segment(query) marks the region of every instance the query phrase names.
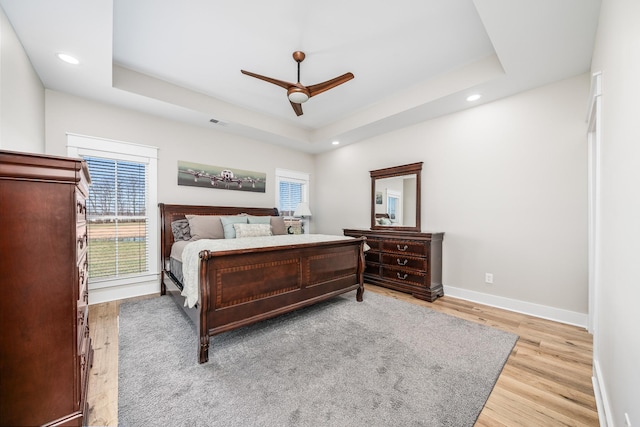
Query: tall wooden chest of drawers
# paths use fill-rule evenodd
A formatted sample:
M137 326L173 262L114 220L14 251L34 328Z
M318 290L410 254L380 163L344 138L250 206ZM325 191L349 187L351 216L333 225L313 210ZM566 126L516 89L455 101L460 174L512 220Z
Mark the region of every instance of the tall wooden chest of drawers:
M0 426L41 425L82 426L87 410L86 395L89 369L93 355L88 326L86 199L90 182L87 166L79 159L0 151L0 320Z
M401 231L344 229L344 235L354 237L366 236L366 242L370 248L365 254L366 266L364 276L365 282L382 286L409 293L415 297L432 302L438 297L443 295L442 276L442 242L444 233L426 233Z

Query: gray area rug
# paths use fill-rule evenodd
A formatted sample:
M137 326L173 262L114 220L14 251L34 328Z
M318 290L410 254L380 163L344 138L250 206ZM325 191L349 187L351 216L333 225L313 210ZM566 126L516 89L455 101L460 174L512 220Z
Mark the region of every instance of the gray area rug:
M124 303L120 306L118 422L122 426L472 426L480 413L517 339L516 335L433 311L427 308L368 292L361 303L356 303L354 291L326 302L253 325L212 337L208 364L197 364L197 334L193 325L168 296Z

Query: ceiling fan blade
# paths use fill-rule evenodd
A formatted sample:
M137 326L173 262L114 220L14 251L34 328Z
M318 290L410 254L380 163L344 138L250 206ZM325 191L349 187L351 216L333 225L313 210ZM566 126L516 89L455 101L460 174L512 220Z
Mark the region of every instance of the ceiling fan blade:
M350 72L342 75L333 79L317 84L306 87L309 92L311 98L312 97L346 82L354 78L354 75Z
M301 116L303 113L302 109L302 105L298 103L290 102L297 116Z
M295 83L292 83L275 79L257 74L243 70L241 70L242 73L246 75L260 79L271 83L281 87L287 89L292 86L295 86Z

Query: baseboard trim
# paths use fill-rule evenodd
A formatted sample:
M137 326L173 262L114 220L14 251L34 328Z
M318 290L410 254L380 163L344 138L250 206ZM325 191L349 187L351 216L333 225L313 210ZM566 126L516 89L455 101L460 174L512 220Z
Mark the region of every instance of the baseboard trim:
M574 312L567 310L542 305L483 293L449 286L444 286L444 294L450 296L490 306L504 309L537 317L572 325L586 328L588 324L588 315L583 313Z
M158 280L123 285L90 289L89 290L89 305L129 298L152 294L158 294L160 291L160 285Z
M594 358L593 363L593 371L592 382L599 419L600 427L614 426L611 409L609 405L609 401L600 367L599 361Z

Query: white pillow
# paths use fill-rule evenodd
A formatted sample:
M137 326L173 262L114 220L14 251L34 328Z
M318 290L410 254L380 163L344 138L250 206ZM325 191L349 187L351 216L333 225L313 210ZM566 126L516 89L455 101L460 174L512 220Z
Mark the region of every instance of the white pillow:
M234 226L236 237L237 238L267 236L272 236L271 229L271 224L239 224L237 223L232 225Z

